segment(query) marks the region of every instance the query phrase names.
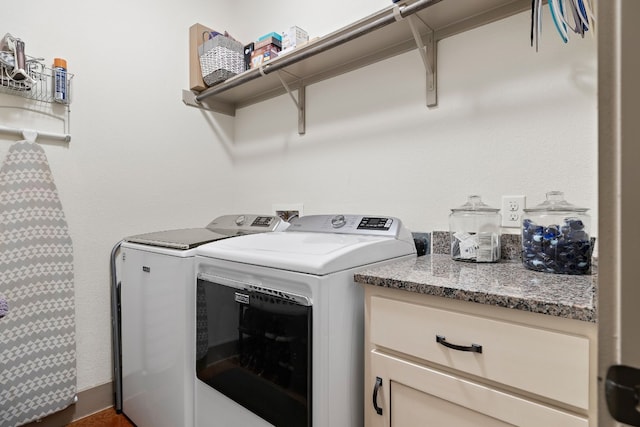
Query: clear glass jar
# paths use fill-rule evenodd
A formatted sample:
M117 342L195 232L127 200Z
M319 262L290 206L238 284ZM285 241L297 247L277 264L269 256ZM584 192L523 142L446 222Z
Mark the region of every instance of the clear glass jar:
M471 195L465 204L457 208L451 209L449 220L451 239L451 255L453 260L472 262L497 262L500 258L500 236L501 216L498 209L490 207L481 201L481 197L477 195Z
M525 267L532 270L562 274L571 274L575 275L591 273L591 260L593 245L589 235L590 219L586 212L588 208L581 208L564 201L564 192L556 191L546 192L546 201L532 208L524 209L524 214L522 228L522 259Z

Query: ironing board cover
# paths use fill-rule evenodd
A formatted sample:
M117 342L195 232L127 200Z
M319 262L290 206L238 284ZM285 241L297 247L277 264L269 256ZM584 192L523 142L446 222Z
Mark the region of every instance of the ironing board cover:
M6 302L6 315L0 318L0 427L18 426L41 418L65 408L75 401L76 389L76 366L73 250L65 218L44 150L36 142L18 141L11 146L0 171L0 295Z

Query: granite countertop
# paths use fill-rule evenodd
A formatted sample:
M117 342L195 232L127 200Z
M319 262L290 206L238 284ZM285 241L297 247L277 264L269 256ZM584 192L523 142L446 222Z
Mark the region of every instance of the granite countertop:
M368 268L355 274L355 281L359 283L454 299L491 305L595 323L597 319L597 274L585 275L563 275L537 272L525 269L521 263L516 261L505 261L497 263L469 263L452 260L450 255L441 255L433 254Z

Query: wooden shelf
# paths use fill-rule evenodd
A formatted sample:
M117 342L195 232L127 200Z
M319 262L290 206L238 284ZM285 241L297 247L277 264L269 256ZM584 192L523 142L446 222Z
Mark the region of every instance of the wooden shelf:
M297 103L301 122L299 128L304 134L304 87L415 49L427 50L425 62L428 68L430 60L433 73L427 68L427 78L433 80L428 84L427 105L436 105L436 41L529 9L531 4L529 0L418 0L396 3L365 18L265 63L261 69L251 69L199 93L183 90L183 101L188 105L234 116L236 109L266 100L289 92ZM292 90L301 92L297 100L293 97ZM412 23L419 35L415 37L411 29ZM420 47L423 42L427 47Z

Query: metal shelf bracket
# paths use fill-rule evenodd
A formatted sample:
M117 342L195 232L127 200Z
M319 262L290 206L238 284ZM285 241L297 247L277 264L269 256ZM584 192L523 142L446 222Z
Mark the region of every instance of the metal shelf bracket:
M427 24L422 21L415 15L409 15L406 18L416 43L419 52L424 64L426 73L426 101L427 107L433 107L437 106L437 88L436 71L437 45L435 41L434 32ZM421 23L427 30L424 42L418 27Z
M305 90L305 86L301 80L297 90L298 91L298 95L297 99L288 85L281 75L282 71L278 70L276 74L285 89L293 101L297 109L298 113L298 135L304 135L306 131L306 116L305 111L306 101Z

